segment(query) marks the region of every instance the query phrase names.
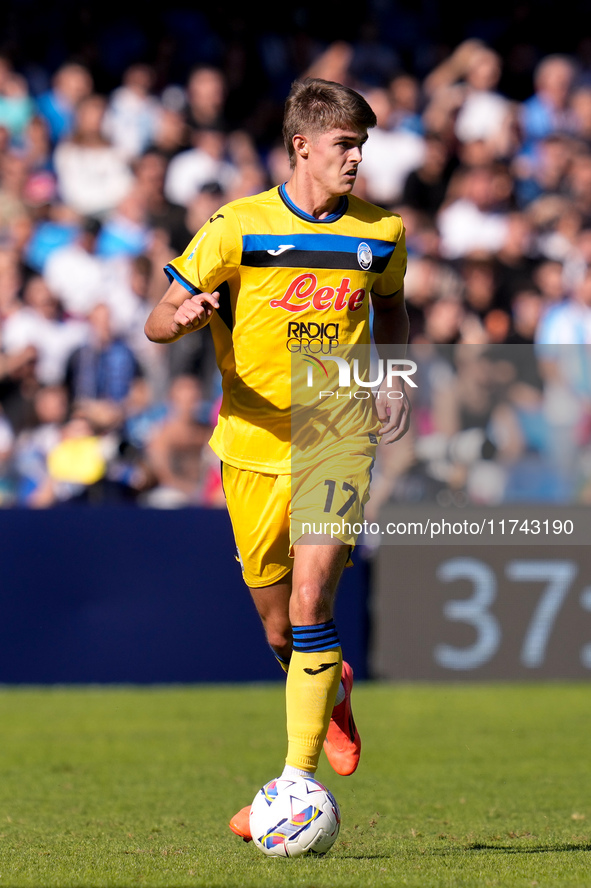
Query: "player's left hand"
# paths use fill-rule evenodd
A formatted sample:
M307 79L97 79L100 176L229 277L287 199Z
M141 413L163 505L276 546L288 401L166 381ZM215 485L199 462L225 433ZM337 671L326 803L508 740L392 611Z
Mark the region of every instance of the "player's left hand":
M382 423L382 427L377 431L381 438L381 443L390 444L402 438L409 429L412 406L402 383L398 383L395 389L387 386L385 379L376 394L376 406L379 419Z

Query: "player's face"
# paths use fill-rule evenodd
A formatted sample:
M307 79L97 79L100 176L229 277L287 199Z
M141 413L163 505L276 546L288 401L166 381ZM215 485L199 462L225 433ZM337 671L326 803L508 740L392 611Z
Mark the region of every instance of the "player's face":
M308 170L317 183L325 188L331 196L336 196L350 193L355 183L359 164L362 159L362 147L367 139L367 132L350 129L335 129L316 136L309 142Z

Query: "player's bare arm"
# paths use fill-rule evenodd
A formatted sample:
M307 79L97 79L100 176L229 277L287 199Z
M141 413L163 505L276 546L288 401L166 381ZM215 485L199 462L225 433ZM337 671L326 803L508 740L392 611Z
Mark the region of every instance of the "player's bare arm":
M396 356L401 358L405 355L409 332L409 322L404 299L404 289L402 288L393 296L385 298L372 292L372 304L374 311L373 334L378 352L383 357L393 357L392 346L400 346ZM410 423L411 405L401 377L393 386L388 387L387 376L379 388L376 400L377 413L382 425L379 431L382 443L388 444L397 441L407 432ZM388 390L402 392L402 398L388 397Z
M146 336L152 341L160 343L170 343L177 340L187 333L200 329L208 324L215 309L219 307L219 292L210 293L202 292L191 296L179 282L173 281L165 294L149 315L144 328Z

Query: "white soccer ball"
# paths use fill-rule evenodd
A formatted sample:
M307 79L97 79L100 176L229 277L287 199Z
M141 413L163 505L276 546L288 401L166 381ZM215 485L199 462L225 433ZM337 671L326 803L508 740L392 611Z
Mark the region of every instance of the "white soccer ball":
M333 845L339 833L340 825L340 810L335 798L329 790L312 777L296 777L292 779L276 778L261 788L253 801L250 814L251 834L256 845L265 855L280 857L295 857L307 854L325 854Z

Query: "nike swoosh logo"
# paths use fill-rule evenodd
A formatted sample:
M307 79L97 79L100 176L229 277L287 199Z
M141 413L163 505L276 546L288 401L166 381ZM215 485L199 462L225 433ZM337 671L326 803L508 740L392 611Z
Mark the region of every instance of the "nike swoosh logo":
M218 214L210 218L210 223L212 223L215 221L219 218L225 218L223 214Z
M332 667L339 665L336 661L332 663L323 663L316 669L308 668L304 668L304 672L310 675L316 675L321 673Z
M278 249L272 250L267 250L267 253L273 256L278 256L287 251L295 248L295 245L291 245L287 244L288 245L279 245Z

